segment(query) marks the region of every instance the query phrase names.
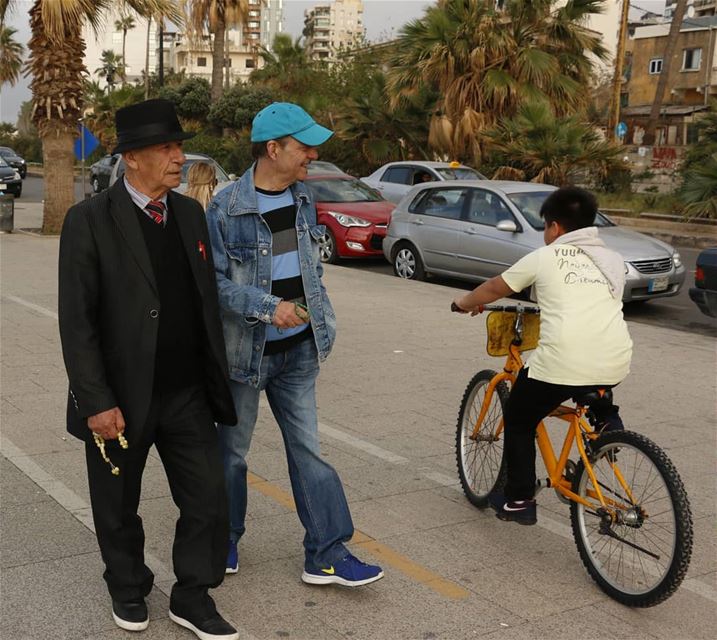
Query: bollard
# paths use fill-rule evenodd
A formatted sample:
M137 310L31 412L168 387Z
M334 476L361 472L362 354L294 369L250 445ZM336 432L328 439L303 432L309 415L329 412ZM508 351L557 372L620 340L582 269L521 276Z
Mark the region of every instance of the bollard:
M7 194L0 195L0 232L12 232L14 227L14 196Z

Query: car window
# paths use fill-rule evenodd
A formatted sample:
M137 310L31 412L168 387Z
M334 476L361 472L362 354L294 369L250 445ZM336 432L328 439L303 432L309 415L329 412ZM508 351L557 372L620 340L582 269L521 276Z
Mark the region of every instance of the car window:
M549 196L552 191L534 191L536 192L514 193L507 194L508 199L514 204L532 227L538 230L544 229L544 222L540 215L540 210L545 199ZM598 212L594 225L598 227L608 227L614 225L609 219L602 214Z
M471 189L471 199L467 211L467 220L472 223L491 226L495 226L502 220L511 220L512 216L509 209L500 196L492 192L482 189Z
M454 168L446 167L444 168L436 168L436 170L444 180L472 180L485 179L487 178L475 170L468 167L462 167Z
M320 180L311 180L306 182L316 202L342 202L346 203L353 202L371 202L382 201L383 199L378 193L360 181L352 179L324 179Z
M410 185L411 184L413 169L410 167L401 166L397 167L390 167L385 171L380 181L385 182Z
M441 189L427 189L421 192L409 207L410 212L416 214L453 219L457 220L461 218L461 214L467 193L467 189L447 188Z

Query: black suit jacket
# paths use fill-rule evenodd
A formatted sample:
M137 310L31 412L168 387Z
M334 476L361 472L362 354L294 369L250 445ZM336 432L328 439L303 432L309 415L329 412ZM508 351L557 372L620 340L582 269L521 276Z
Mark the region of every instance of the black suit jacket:
M82 440L90 437L86 418L117 406L123 411L128 441L137 440L148 414L152 394L160 302L151 262L134 205L121 178L108 190L86 201L76 204L68 212L61 232L59 259L59 323L64 360L70 384L67 412L67 429ZM219 312L214 268L204 212L195 200L170 191L168 195L169 214L175 217L200 296L206 336L203 363L207 392L215 421L225 424L236 424L236 416L229 387L225 348Z

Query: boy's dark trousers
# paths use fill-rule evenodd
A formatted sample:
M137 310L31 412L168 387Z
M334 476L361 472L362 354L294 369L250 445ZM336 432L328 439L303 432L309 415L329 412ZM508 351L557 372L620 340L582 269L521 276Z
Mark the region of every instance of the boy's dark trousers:
M504 409L505 457L507 468L507 479L505 494L507 500L519 500L532 499L535 493L536 478L535 473L535 432L540 421L547 416L562 403L570 398L601 388L611 388L616 385L602 385L574 386L554 384L533 379L528 377L528 366L520 371ZM599 424L609 424L611 428L622 428L617 406L607 399L603 402L592 404L590 408Z

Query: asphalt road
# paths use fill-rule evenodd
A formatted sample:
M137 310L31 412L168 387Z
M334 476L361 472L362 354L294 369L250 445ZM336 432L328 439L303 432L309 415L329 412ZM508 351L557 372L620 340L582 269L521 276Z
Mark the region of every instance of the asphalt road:
M689 297L688 290L694 280L695 263L700 249L678 247L687 271L685 284L677 296L628 305L624 308L627 320L660 326L664 326L705 335L717 337L717 321L702 314ZM382 260L359 259L343 261L342 266L351 269L364 269L394 277L391 265ZM43 198L43 178L28 176L24 183L21 201L34 202L41 202ZM458 280L445 278L434 278L430 281L438 286L456 289L470 289L473 285ZM80 201L83 192L81 178L75 181L76 198ZM90 192L89 175L86 174L86 192ZM451 292L444 292L436 295L446 295L447 301L451 300Z

